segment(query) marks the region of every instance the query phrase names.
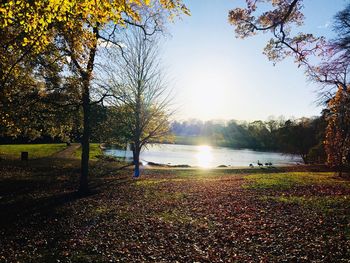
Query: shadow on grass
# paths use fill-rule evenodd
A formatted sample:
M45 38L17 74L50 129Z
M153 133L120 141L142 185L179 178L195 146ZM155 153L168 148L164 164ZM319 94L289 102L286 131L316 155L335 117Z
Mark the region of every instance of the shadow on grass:
M82 196L76 191L71 192L65 192L53 195L36 198L31 198L27 195L15 200L11 200L5 203L0 203L0 227L8 227L17 223L20 222L24 223L32 220L38 216L43 216L48 217L53 216L57 214L56 209L59 207L75 201L79 199L87 197L87 195ZM89 195L93 195L96 191L92 191Z
M18 223L23 224L38 220L39 218L57 216L63 212L59 208L76 201L99 193L104 190L105 182L109 180L103 176L106 173L114 175L118 171L117 175L112 180L114 185L128 181L125 176L120 177L120 171L125 167L120 167L110 166L102 167L93 163L90 171L94 176L90 176L90 189L89 193L82 195L77 192L80 173L80 160L68 160L49 158L32 160L26 162L6 160L0 162L0 228L12 226Z
M57 215L57 208L85 197L80 195L76 190L77 188L80 168L75 162L69 163L58 163L48 159L42 160L34 160L27 163L10 161L0 162L0 226L5 228L19 223L21 224L33 221L42 216L48 216ZM95 187L90 194L96 193Z

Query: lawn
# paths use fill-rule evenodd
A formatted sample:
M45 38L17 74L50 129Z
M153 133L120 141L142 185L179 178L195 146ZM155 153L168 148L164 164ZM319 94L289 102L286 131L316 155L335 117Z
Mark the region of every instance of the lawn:
M90 159L95 160L97 159L97 156L99 156L103 154L102 149L101 151L100 144L98 143L90 143ZM75 153L74 155L75 157L80 159L81 157L82 152L82 148L80 147Z
M0 164L0 219L0 261L7 262L277 262L350 262L350 181L335 177L330 172L285 172L281 170L273 173L246 170L142 169L142 179L131 180L132 170L119 170L104 176L92 171L91 184L94 191L92 195L82 198L75 194L80 169L69 169L57 166L49 170L43 166L21 167L13 163Z
M25 151L29 152L29 158L31 159L47 157L65 149L66 148L66 144L19 144L15 145L0 145L0 157L8 159L20 159L21 151Z
M259 189L289 189L294 186L319 185L342 185L350 187L349 180L340 178L335 176L334 172L296 172L290 172L286 173L262 173L251 175L246 176L245 178L247 182L245 183L244 187L248 188Z

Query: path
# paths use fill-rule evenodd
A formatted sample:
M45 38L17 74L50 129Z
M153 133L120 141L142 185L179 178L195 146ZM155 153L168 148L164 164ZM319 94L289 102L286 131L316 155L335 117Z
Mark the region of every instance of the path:
M52 156L52 157L64 159L68 159L74 157L74 155L75 151L79 149L82 146L78 143L74 143L72 144L62 151L58 152Z

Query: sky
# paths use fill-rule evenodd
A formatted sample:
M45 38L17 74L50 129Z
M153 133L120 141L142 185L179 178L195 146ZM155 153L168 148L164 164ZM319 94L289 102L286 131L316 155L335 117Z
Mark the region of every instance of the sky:
M264 47L270 38L269 34L261 34L244 40L235 38L234 27L229 24L227 18L229 9L244 5L244 0L183 0L191 12L191 16L185 16L171 24L168 29L169 34L163 46L162 58L174 97L173 105L177 109L175 118L179 120L194 118L204 120L246 120L250 121L259 119L264 120L272 116L278 117L282 115L288 118L308 117L320 115L321 108L316 104L317 94L317 85L307 80L302 69L298 69L290 58L274 66L262 52ZM304 0L306 21L302 30L320 35L331 36L331 27L333 16L347 4L348 0Z

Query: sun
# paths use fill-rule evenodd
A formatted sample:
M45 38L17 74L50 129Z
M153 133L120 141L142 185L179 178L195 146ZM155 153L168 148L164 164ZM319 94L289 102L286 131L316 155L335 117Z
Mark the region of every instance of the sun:
M202 145L197 147L197 152L195 156L196 157L198 166L202 167L203 168L209 168L211 165L213 158L212 152L212 148L210 146L204 145Z
M195 116L197 116L201 119L214 119L221 115L225 110L225 106L228 99L226 90L229 85L224 77L221 72L210 71L212 72L202 72L199 74L194 74L192 77L193 79L190 84L191 89L190 96L190 102L191 110Z

